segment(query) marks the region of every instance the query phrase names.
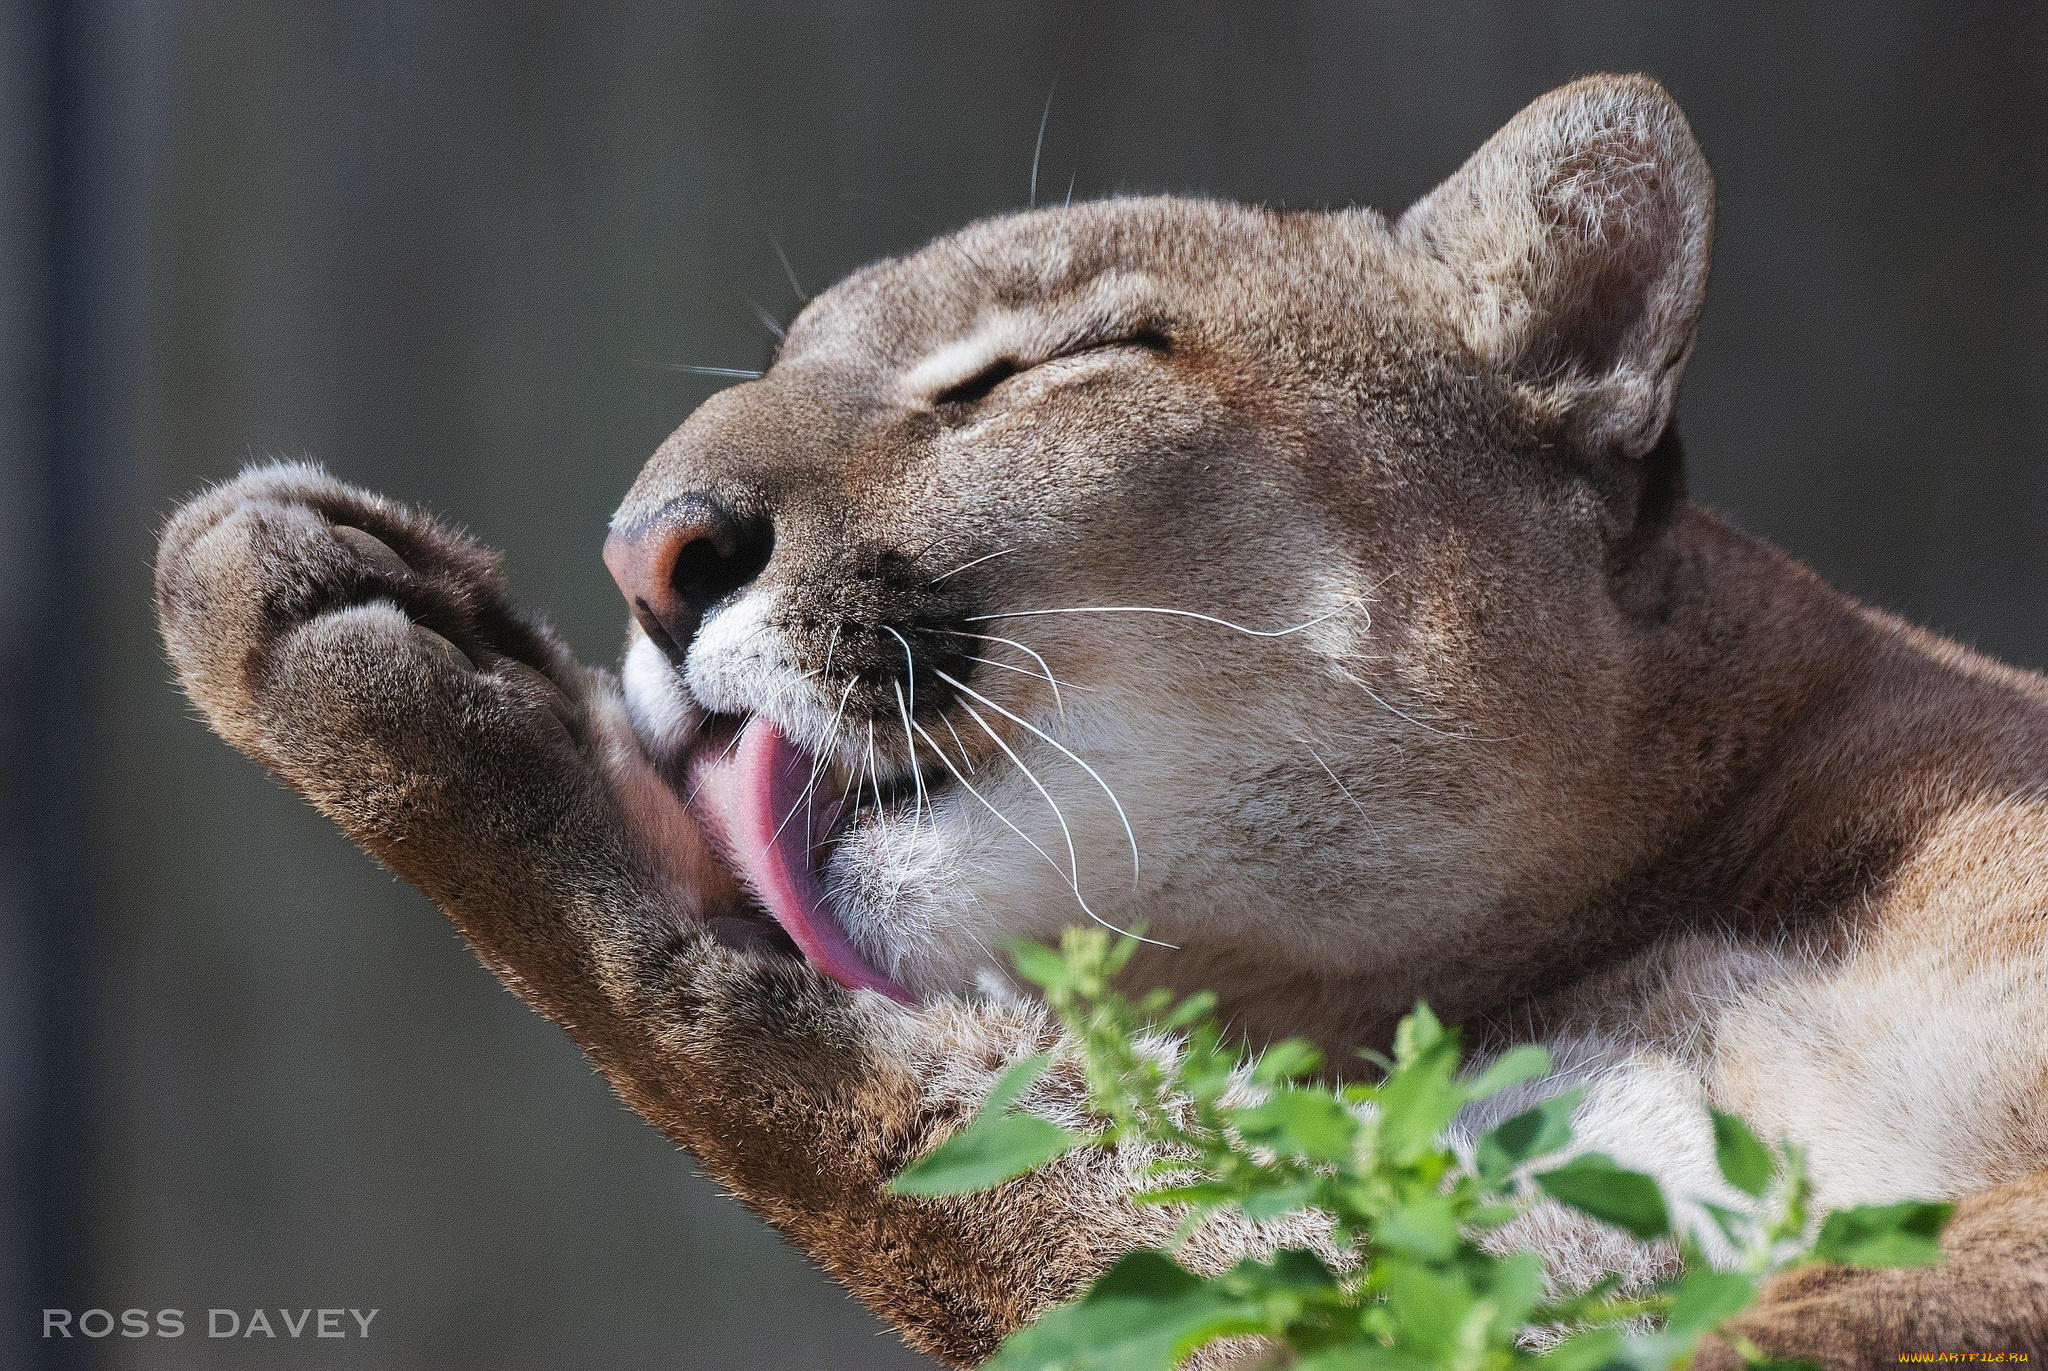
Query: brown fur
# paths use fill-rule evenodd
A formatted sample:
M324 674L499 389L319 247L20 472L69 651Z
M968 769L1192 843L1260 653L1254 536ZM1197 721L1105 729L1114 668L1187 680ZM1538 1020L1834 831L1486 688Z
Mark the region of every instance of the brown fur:
M2048 821L2048 685L1852 603L1785 558L1685 502L1671 410L1704 287L1713 189L1683 118L1651 81L1603 76L1543 97L1395 225L1366 210L1297 215L1184 200L1117 201L995 220L850 278L804 311L768 376L708 401L651 460L617 521L624 537L705 489L774 529L774 558L663 659L638 630L622 691L504 603L492 558L449 529L303 467L256 470L187 504L163 535L158 615L181 680L222 736L271 767L451 915L488 967L571 1034L630 1103L926 1350L963 1365L1167 1223L1128 1203L1133 1156L1078 1155L988 1195L936 1202L888 1198L882 1182L965 1117L1004 1064L1054 1041L1038 1007L974 990L996 935L1048 935L1076 917L1075 892L953 788L918 829L876 819L831 858L837 909L861 952L921 995L915 1009L836 990L803 964L711 935L756 917L675 796L673 764L708 710L763 712L834 767L942 771L890 733L906 678L919 722L960 726L959 758L1049 853L1062 839L995 739L1048 778L1096 909L1177 945L1139 959L1149 980L1216 987L1240 1028L1370 1046L1422 995L1489 1045L1545 1040L1591 1090L1586 1135L1694 1183L1700 1094L1811 1144L1824 1203L1917 1193L1965 1196L1944 1265L1915 1273L1802 1272L1779 1282L1742 1327L1762 1346L1861 1367L1917 1350L2048 1350L2044 883ZM1569 1279L1657 1273L1670 1260L1540 1209L1518 1231ZM1102 792L1000 709L1067 732L1120 794L1145 858L1135 875ZM1027 630L1049 676L1084 688L1058 704L1021 658L990 670L959 644ZM1259 637L1127 613L1029 617L1044 608L1174 605L1286 636ZM1212 1266L1285 1236L1233 1225L1203 1233L1192 1256ZM1049 1079L1033 1102L1050 1114L1080 1111L1073 1081Z

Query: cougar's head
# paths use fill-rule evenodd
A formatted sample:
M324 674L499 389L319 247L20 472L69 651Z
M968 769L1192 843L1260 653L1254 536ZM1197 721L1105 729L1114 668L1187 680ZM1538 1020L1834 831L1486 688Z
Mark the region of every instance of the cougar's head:
M1601 76L1551 93L1520 114L1441 187L1392 223L1371 209L1289 213L1186 198L1120 199L995 218L855 274L806 306L764 376L715 394L653 456L615 517L606 557L634 612L624 677L638 736L777 926L836 980L909 996L995 983L1005 941L1090 920L1143 931L1157 978L1254 994L1372 983L1409 996L1401 965L1456 958L1498 910L1547 899L1628 841L1610 738L1626 628L1615 581L1671 486L1663 438L1704 285L1713 191L1683 116L1653 81Z

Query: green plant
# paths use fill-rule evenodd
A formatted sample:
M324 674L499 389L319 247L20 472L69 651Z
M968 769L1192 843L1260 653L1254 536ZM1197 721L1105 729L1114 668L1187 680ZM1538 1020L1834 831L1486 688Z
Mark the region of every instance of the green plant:
M1550 1054L1536 1045L1512 1049L1475 1074L1462 1074L1459 1038L1421 1005L1402 1022L1377 1084L1316 1084L1321 1054L1305 1041L1286 1040L1247 1060L1227 1047L1209 995L1122 997L1110 984L1137 944L1092 929L1069 931L1059 950L1019 943L1012 957L1070 1033L1066 1052L1082 1065L1099 1131L1078 1135L1017 1106L1052 1058L1023 1060L1006 1072L971 1122L892 1182L898 1194L933 1195L991 1188L1076 1148L1142 1145L1155 1156L1140 1203L1179 1207L1184 1213L1169 1248L1125 1255L1081 1297L1012 1335L988 1365L996 1371L1162 1371L1213 1340L1256 1335L1278 1344L1302 1371L1593 1371L1611 1366L1663 1371L1686 1366L1702 1338L1751 1302L1764 1278L1806 1260L1893 1266L1934 1262L1948 1205L1915 1203L1837 1211L1815 1226L1800 1151L1767 1146L1736 1116L1712 1113L1719 1169L1745 1206L1702 1205L1737 1259L1717 1270L1702 1259L1694 1234L1677 1229L1658 1183L1595 1152L1550 1160L1569 1143L1577 1090L1556 1094L1490 1129L1462 1160L1439 1137L1465 1105L1551 1073ZM1683 1275L1647 1290L1622 1291L1612 1279L1586 1291L1550 1292L1536 1254L1493 1255L1481 1241L1543 1195L1644 1239L1673 1238L1684 1259ZM1209 1276L1188 1271L1173 1254L1202 1220L1229 1208L1258 1219L1314 1209L1327 1218L1330 1259L1290 1248ZM1753 1367L1774 1365L1762 1352L1731 1335L1731 1344Z

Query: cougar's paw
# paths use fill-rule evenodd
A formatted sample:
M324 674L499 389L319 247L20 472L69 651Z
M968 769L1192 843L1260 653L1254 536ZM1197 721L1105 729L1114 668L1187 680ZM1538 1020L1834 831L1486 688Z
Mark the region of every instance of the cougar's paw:
M159 621L166 646L185 688L220 734L277 771L362 841L415 878L420 856L463 844L473 851L534 831L557 831L579 811L603 807L587 706L598 680L575 664L544 628L517 615L505 601L495 557L466 538L402 506L345 485L308 466L279 465L253 470L192 500L173 516L160 543L156 582Z

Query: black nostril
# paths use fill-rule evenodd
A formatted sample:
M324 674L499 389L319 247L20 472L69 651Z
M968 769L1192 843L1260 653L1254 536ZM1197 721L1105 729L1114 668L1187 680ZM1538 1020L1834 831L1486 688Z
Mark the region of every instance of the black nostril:
M744 519L722 501L705 497L697 507L703 512L693 522L697 533L676 549L668 580L679 604L693 617L700 619L711 607L758 578L773 553L773 526L765 519Z
M668 502L654 518L614 531L605 544L605 559L641 626L672 660L681 661L707 610L753 581L767 565L774 547L773 525L767 518L742 516L725 498L709 492L694 492Z

